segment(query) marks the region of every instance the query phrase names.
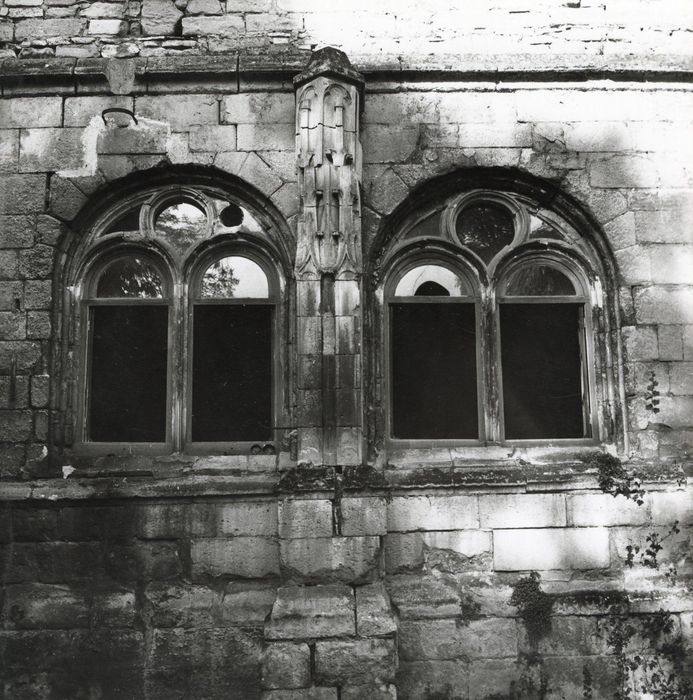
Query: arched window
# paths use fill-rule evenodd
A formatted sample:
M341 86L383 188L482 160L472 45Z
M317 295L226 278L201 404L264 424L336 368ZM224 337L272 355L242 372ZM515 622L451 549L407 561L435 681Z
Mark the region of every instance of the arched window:
M277 332L281 275L276 253L257 214L241 202L214 189L187 187L152 188L130 197L104 212L89 233L73 287L80 310L82 342L76 393L76 449L109 453L189 451L193 452L275 452L278 401L275 381L279 372Z
M412 445L508 443L590 443L599 438L596 407L598 396L595 378L600 360L594 353L593 311L601 289L596 272L590 267L588 247L569 223L521 195L478 190L450 197L442 204L435 202L403 226L385 250L381 264L385 304L384 323L386 418L386 438L396 444Z

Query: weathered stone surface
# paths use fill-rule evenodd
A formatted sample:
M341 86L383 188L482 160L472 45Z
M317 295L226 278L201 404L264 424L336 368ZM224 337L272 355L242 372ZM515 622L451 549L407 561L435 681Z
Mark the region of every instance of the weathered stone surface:
M384 499L377 497L352 497L342 499L340 504L342 521L341 526L341 534L346 536L359 535L384 535L387 531L387 507Z
M263 537L237 537L230 539L200 539L191 541L191 555L193 575L198 576L206 575L213 576L233 576L245 578L258 578L279 573L279 554L277 542Z
M495 530L493 535L494 539L494 568L498 571L511 571L561 569L592 569L607 568L610 564L608 529L599 527L588 528L557 528L510 530Z
M683 323L688 324L693 323L693 288L642 287L634 290L633 295L637 322L644 324L672 324Z
M670 493L662 492L655 492L651 493L652 522L656 524L669 525L676 519L682 524L693 524L693 495L690 488Z
M187 15L219 15L224 14L219 0L192 0L186 5L185 10Z
M11 629L19 629L84 628L89 626L89 600L84 591L66 586L27 583L29 584L8 586L5 593L5 625Z
M358 636L379 636L391 634L397 630L397 626L391 606L388 594L382 582L357 587L355 591L356 595L356 627Z
M337 688L314 687L309 687L311 688L276 690L267 691L262 694L262 700L337 700L338 696L338 692Z
M236 536L277 536L277 506L276 502L262 501L260 502L232 502L217 507L217 514L218 530L220 534Z
M135 106L138 116L144 116L165 123L169 123L174 130L186 130L195 125L218 124L218 102L216 97L209 95L158 95L138 97Z
M379 560L380 548L379 537L342 537L282 540L280 544L282 570L284 575L290 578L308 582L331 581L342 581L352 583L371 581L376 576Z
M453 661L443 660L410 662L402 660L397 673L396 684L398 691L398 698L410 699L444 697L467 697L469 690L469 663L465 660L457 659Z
M191 627L200 628L216 626L217 622L216 615L220 601L220 594L212 589L203 586L186 584L153 583L147 587L145 595L152 612L152 624L156 627Z
M313 638L352 635L356 634L354 609L355 603L353 588L345 585L329 584L328 585L279 587L270 618L265 627L265 637L270 640Z
M461 598L457 587L454 582L447 579L430 576L394 576L387 579L386 586L392 601L399 613L401 619L419 619L448 617L452 618L458 616L461 611Z
M424 563L424 547L422 533L388 533L384 539L385 564L387 573L392 574L420 570Z
M474 528L479 526L478 502L476 497L466 496L410 496L406 497L394 497L388 505L387 515L388 521L388 532L397 531L436 530L460 530Z
M333 530L333 517L331 501L324 499L283 499L279 504L279 517L280 521L279 530L280 537L288 539L299 538L331 537Z
M141 23L143 31L147 35L175 35L178 22L183 14L174 4L171 0L143 0L141 16Z
M42 212L44 208L46 181L45 175L18 175L8 174L0 178L0 214L26 214L32 212Z
M568 524L575 526L641 525L649 521L648 504L639 505L633 501L620 497L616 497L606 494L582 494L568 497L567 503L568 511Z
M658 358L661 360L683 360L683 335L682 326L678 325L662 325L658 327Z
M275 124L295 124L295 96L291 93L266 93L244 93L225 96L222 102L222 122L226 124L254 124L258 123Z
M397 700L397 690L395 684L379 684L377 685L364 685L342 686L341 691L341 698L344 700L359 700L363 698L368 698L371 700Z
M303 643L299 644L277 642L268 644L263 654L262 669L262 679L263 687L271 689L278 688L286 689L299 688L307 688L311 680L311 667L310 650L307 644Z
M276 584L268 582L235 582L227 583L221 603L221 618L224 624L247 626L263 626L271 610L276 598Z
M509 618L473 620L467 625L462 625L456 620L451 619L416 621L401 621L398 636L400 653L402 658L410 661L427 659L438 660L464 658L484 658L517 657L518 643L516 620Z
M355 684L367 682L386 682L394 679L397 666L395 642L389 639L376 639L358 640L339 641L317 641L316 646L315 673L317 680L326 684Z
M205 16L185 17L182 21L182 33L184 36L207 35L218 35L233 36L243 32L245 27L242 16L234 14L227 14L222 16L213 16L209 17Z
M518 495L503 495L483 496L479 497L479 508L480 524L482 528L529 527L541 527L562 526L566 524L565 505L565 498L559 494L522 494Z

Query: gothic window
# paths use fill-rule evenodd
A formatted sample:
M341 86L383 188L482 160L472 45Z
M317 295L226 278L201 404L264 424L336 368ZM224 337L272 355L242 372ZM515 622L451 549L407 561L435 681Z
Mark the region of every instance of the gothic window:
M278 346L280 267L259 217L243 204L217 191L185 187L170 187L145 191L110 209L91 228L73 289L80 312L77 316L82 340L76 394L75 446L81 451L110 453L190 451L197 452L274 452L276 440Z
M600 288L595 274L588 264L587 247L571 225L522 196L489 191L474 191L453 197L404 225L386 250L382 262L386 307L384 316L386 435L395 444L477 444L502 442L580 444L599 439L595 406L597 397L592 299Z

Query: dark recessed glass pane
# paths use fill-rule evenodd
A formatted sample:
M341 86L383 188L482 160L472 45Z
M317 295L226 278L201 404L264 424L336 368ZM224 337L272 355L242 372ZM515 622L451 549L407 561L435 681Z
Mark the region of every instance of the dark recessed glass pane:
M178 202L165 208L156 216L155 227L155 234L165 239L180 251L185 251L192 243L205 237L208 230L206 213L198 206L187 202Z
M512 439L578 438L584 436L579 328L582 304L504 304L500 306L502 373L505 426L505 438Z
M194 311L193 346L192 441L259 441L272 439L272 344L271 339L272 307L268 305L196 305Z
M576 292L573 284L565 274L552 266L540 265L525 265L511 275L507 285L506 296L574 296Z
M404 237L406 239L421 237L435 237L440 238L442 235L441 216L441 212L435 212L416 224L408 231Z
M139 231L139 221L140 209L138 207L127 212L115 221L104 231L104 235L117 232L132 231Z
M269 298L269 289L267 277L260 265L250 259L238 256L229 256L216 261L206 269L201 281L200 290L200 296L204 298Z
M413 439L478 438L475 308L473 304L414 304L391 304L392 332L392 432L394 438Z
M97 285L97 296L104 298L126 297L131 298L163 298L163 284L158 270L147 260L134 256L127 256L113 261L102 272Z
M91 349L90 405L88 421L89 440L102 442L164 442L166 433L167 340L168 326L168 309L164 306L129 305L91 307L92 340Z
M514 238L514 219L512 214L509 210L502 206L490 203L479 203L465 207L460 213L456 222L456 231L461 243L477 254L486 264L501 250L512 242Z

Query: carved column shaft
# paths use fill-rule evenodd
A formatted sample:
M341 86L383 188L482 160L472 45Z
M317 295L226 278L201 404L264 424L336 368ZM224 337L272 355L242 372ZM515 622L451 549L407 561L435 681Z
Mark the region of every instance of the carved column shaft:
M296 143L300 203L295 271L299 304L299 336L297 340L299 368L299 459L321 464L359 464L362 456L362 416L360 315L362 259L361 246L360 191L362 168L359 122L362 77L353 70L343 52L328 48L314 53L305 72L296 77Z

